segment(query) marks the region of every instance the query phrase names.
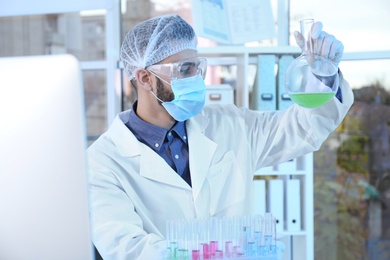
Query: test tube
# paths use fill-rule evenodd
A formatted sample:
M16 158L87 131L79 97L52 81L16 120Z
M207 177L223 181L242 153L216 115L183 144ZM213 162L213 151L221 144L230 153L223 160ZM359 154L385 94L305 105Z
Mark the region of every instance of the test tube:
M210 245L210 251L211 257L215 257L217 252L222 250L222 229L223 231L222 224L222 219L220 218L212 217L210 222L211 226Z
M171 240L170 223L170 222L168 219L166 222L166 237L165 235L166 241L166 248L167 258L170 258L171 254L171 250L170 246Z
M209 236L209 220L205 219L202 219L200 222L200 236L201 246L200 248L201 252L201 256L203 256L203 259L210 259L210 255Z
M265 216L264 233L264 237L265 243L264 241L265 247L264 255L269 255L271 251L272 237L272 223L273 219L272 214L268 213L267 212Z
M224 217L222 221L224 236L223 234L224 239L223 244L224 242L224 255L229 258L233 256L233 218L229 217Z
M187 260L188 258L188 221L183 220L179 220L177 224L179 237L178 242L179 243L178 248L178 258L181 260Z
M169 220L167 226L169 227L167 227L169 231L166 233L169 233L170 241L170 246L169 244L170 252L170 259L176 259L178 255L178 236L176 228L176 221L172 220Z
M221 218L219 218L217 224L218 224L217 231L217 237L218 245L216 251L216 258L223 258L223 252L224 252L223 248L224 238L224 234L223 219Z
M191 233L191 237L192 237L191 241L192 247L191 245L192 251L191 250L192 260L200 260L201 258L200 250L199 248L200 242L199 238L200 232L199 224L200 226L200 221L195 219L195 220L192 221L190 225Z
M251 236L252 232L251 223L251 218L248 216L243 216L241 219L241 226L242 232L241 237L242 235L242 241L241 246L243 253L245 253L246 254L248 250L248 246L252 247L251 242Z
M277 237L276 230L276 218L273 218L272 221L271 232L272 230L272 236L271 253L274 255L276 255L277 251L276 242Z
M256 215L254 219L254 241L256 245L256 253L257 255L261 255L262 238L263 238L262 234L262 230L263 216L261 215Z
M266 212L261 218L260 225L261 235L262 237L260 242L260 246L258 248L258 255L266 255L267 250L266 247L265 242L265 238L266 224L268 216Z
M247 222L249 229L247 232L247 246L246 255L249 256L255 256L256 254L257 249L256 248L256 242L254 238L254 234L256 218L253 216L249 216L251 217L247 217Z
M241 233L241 218L239 217L234 217L232 222L233 222L232 226L233 240L233 257L237 257L242 250L241 247L240 248L242 238Z

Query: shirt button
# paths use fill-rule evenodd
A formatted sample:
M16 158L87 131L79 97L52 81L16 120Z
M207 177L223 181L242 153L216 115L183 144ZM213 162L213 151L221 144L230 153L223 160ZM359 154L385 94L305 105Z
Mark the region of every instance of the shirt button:
M168 136L171 136L173 134L170 132L169 131Z
M176 154L175 157L175 159L179 159L179 155Z
M185 136L183 136L183 139L186 140L188 138Z
M159 144L157 143L155 143L155 147L158 148L159 146Z

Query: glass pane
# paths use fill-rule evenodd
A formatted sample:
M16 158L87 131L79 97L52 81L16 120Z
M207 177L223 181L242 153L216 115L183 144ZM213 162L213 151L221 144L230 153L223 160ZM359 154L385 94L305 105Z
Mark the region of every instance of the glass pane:
M137 91L136 82L130 82L125 74L123 73L123 81L122 97L122 109L123 111L132 108L133 103L137 100L138 96L137 95Z
M368 60L366 61L342 61L339 68L353 89L355 102L341 126L328 138L319 151L314 153L314 193L315 259L390 259L390 190L390 137L390 74L389 70L390 60ZM316 2L305 0L291 0L290 31L299 30L299 19L310 17L323 22L324 30L334 35L343 42L346 52L388 50L390 45L390 32L386 26L390 21L388 13L389 1L380 0L371 5L362 2L333 0ZM354 10L354 16L346 16L343 10L348 10L352 5ZM290 37L291 45L295 45L295 39Z
M106 113L107 109L106 96L106 75L104 70L89 70L83 72L85 95L85 104L87 125L88 145L92 144L97 138L101 134L106 130L107 118Z
M328 139L323 145L320 151L316 152L314 159L315 176L314 180L315 224L315 255L320 259L390 259L390 212L387 206L390 201L390 137L390 88L384 86L382 81L378 80L354 90L355 102L342 124ZM361 66L365 66L363 61Z
M81 61L88 61L105 59L105 15L96 13L87 15L76 13L68 13L64 14L36 15L30 16L0 17L0 33L3 37L0 37L0 56L20 56L39 55L60 54L67 53L75 55Z
M81 61L92 61L105 59L105 13L94 11L96 12L41 15L27 16L5 17L0 18L0 32L2 36L0 39L0 56L17 56L44 55L68 53L74 55ZM84 80L86 107L87 127L88 138L91 142L104 131L106 122L106 78L104 69L97 71L84 71L83 75Z
M388 50L390 45L390 30L387 28L390 23L390 18L388 10L390 9L390 1L386 0L378 0L368 5L363 1L345 0L341 1L335 0L321 1L299 0L290 0L290 41L291 45L297 46L291 31L299 30L299 21L304 18L312 18L323 23L323 30L334 35L343 42L346 52L353 51L361 51ZM346 15L344 11L353 8L353 15Z
M342 61L340 64L340 69L347 80L350 84L352 88L360 88L364 87L369 86L376 82L381 83L384 88L390 91L390 70L389 72L390 64L390 59L385 59L381 60L372 60L350 61Z

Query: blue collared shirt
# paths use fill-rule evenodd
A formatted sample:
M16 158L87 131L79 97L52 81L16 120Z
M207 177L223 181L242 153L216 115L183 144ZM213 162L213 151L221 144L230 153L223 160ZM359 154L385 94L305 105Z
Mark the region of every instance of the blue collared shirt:
M188 145L185 122L176 122L171 129L166 129L147 123L137 116L136 112L137 102L135 102L132 109L128 120L125 124L132 132L138 140L148 146L163 158L170 166L174 170L191 186L191 181L189 167L189 158Z

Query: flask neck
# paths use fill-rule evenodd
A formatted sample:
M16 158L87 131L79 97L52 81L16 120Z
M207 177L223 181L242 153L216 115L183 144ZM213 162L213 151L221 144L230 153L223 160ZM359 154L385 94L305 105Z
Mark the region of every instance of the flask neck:
M303 50L303 53L306 54L309 52L313 52L312 45L311 33L311 29L314 23L314 19L304 19L300 21L300 29L301 33L304 38L304 42L305 42Z

